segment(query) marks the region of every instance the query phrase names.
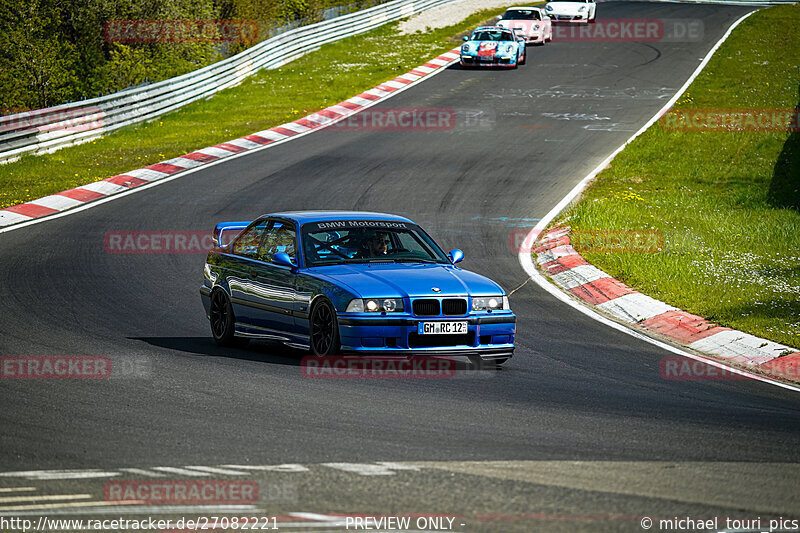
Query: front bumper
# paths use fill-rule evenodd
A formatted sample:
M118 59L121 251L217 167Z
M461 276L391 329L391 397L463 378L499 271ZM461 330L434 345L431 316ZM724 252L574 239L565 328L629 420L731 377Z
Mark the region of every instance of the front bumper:
M552 23L588 23L588 13L584 14L575 15L561 14L560 15L549 13Z
M342 314L338 317L342 353L353 353L367 355L396 355L400 356L419 355L472 356L476 355L486 359L509 357L513 356L516 318L512 313L493 313L487 314L460 316L439 316L430 318L405 316L397 317L382 316L378 317L370 317ZM422 322L438 322L467 321L468 329L467 334L451 335L419 335L418 324Z
M487 60L485 57L469 56L461 55L460 60L460 64L463 66L492 67L512 67L517 64L516 57L505 58L494 56Z

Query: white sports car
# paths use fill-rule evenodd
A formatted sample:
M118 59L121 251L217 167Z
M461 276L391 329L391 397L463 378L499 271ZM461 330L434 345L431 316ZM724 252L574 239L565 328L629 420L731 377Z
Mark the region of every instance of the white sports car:
M545 8L545 13L551 18L553 22L587 23L591 23L595 22L596 8L596 4L594 0L549 0Z
M552 41L552 30L550 18L540 9L535 7L510 7L502 16L498 17L498 26L513 29L521 29L527 43L543 44L548 41Z

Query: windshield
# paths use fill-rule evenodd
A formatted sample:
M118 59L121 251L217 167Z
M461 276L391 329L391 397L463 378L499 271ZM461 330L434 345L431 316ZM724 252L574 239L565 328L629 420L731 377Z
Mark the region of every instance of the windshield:
M365 220L343 220L308 223L302 226L303 240L303 249L306 265L310 267L339 264L385 262L430 263L450 264L446 255L430 237L416 225L404 222Z
M510 33L506 31L492 30L484 30L480 31L475 31L472 35L470 40L477 41L514 41L515 39Z
M509 10L503 15L502 20L540 20L539 12L534 10Z

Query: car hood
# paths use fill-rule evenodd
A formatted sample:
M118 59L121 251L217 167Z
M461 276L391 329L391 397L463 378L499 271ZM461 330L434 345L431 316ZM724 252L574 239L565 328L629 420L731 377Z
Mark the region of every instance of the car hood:
M577 14L580 7L586 7L588 10L589 4L584 3L580 2L552 2L547 6L552 6L552 10L548 10L547 13L572 14Z
M498 23L498 25L511 29L516 28L521 29L525 32L530 32L535 26L537 29L541 29L543 25L542 21L538 20L503 20Z
M473 46L470 49L468 53L472 54L476 54L479 56L491 56L505 50L507 44L516 44L516 41L487 41L470 40L466 42Z
M344 284L362 298L395 297L490 295L506 294L501 287L491 280L478 274L449 265L437 264L393 263L367 263L356 265L335 265L315 268L312 275L323 278L332 283ZM438 288L441 292L436 292L433 288Z

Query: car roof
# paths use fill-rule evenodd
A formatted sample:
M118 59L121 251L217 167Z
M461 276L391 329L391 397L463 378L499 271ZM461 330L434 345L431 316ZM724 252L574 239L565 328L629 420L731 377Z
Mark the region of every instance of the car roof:
M291 211L272 213L262 215L262 217L275 217L293 220L301 225L305 223L334 220L387 220L414 223L413 221L407 218L396 215L374 212L356 211L316 210L306 210L302 211Z

